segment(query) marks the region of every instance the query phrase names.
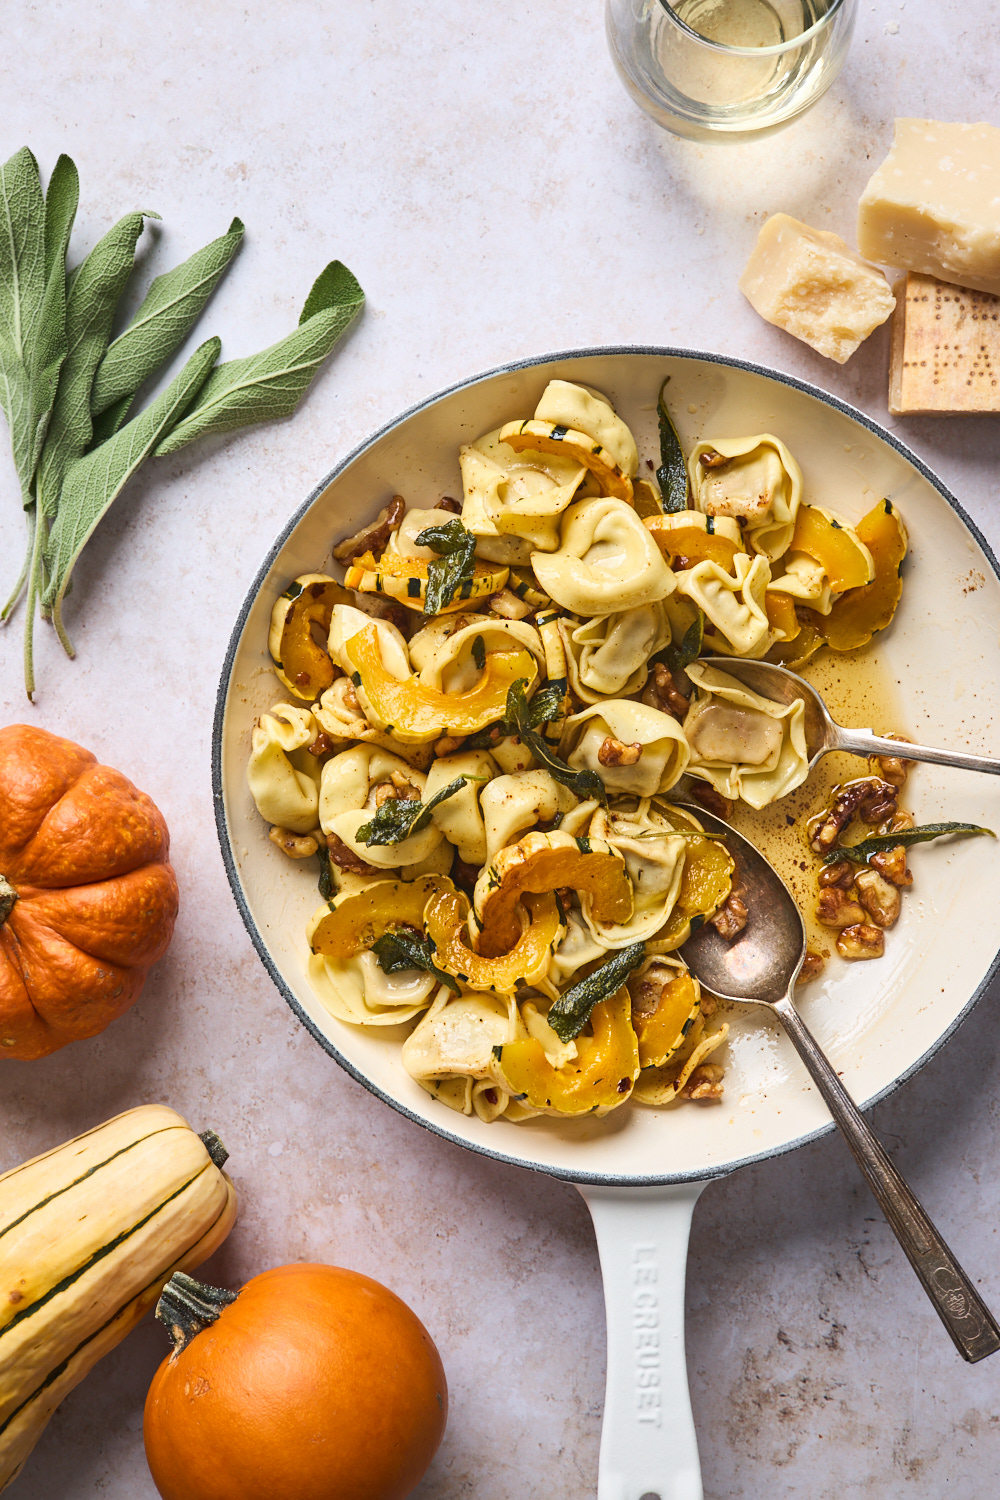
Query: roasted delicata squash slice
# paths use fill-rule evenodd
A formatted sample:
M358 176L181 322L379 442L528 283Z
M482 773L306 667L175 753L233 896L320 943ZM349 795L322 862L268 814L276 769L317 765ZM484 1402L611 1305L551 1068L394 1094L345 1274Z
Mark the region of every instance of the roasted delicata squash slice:
M701 1013L700 985L694 976L679 966L678 961L654 957L646 960L631 976L628 983L632 999L631 1019L638 1043L640 1064L642 1068L663 1066L679 1053Z
M444 894L457 895L451 880L441 874L428 874L411 880L393 879L376 880L359 890L341 893L315 912L307 927L307 939L313 954L339 961L344 961L371 948L387 932L404 926L423 931L425 909L431 900Z
M627 1102L639 1073L638 1043L630 1021L631 1001L628 989L624 988L595 1006L591 1018L592 1035L582 1034L575 1039L576 1055L557 1067L552 1064L541 1041L533 1036L506 1044L495 1051L495 1074L500 1085L516 1098L535 1109L552 1115L578 1115L595 1111L605 1112Z
M854 531L829 511L816 505L803 505L799 508L789 550L791 554L803 553L822 566L831 589L836 594L867 585L875 578L875 567L871 552Z
M864 516L855 529L858 538L871 556L875 575L869 584L846 593L834 603L829 614L824 616L806 608L800 612L805 625L813 628L824 641L837 651L848 651L866 644L876 632L886 628L892 620L902 592L900 569L907 550L907 536L904 524L889 500L885 498Z
M727 1039L729 1028L725 1023L706 1036L704 1016L699 1014L688 1032L680 1049L663 1066L650 1066L641 1072L633 1090L633 1097L637 1103L653 1106L664 1106L677 1100L690 1080L696 1068L703 1066L711 1055L717 1051Z
M711 561L731 573L735 554L747 550L738 521L728 516L713 516L690 509L667 514L646 515L644 522L668 562L680 561L680 567L687 568L699 562Z
M500 431L498 440L517 452L528 449L544 453L555 453L574 460L593 474L602 494L631 503L633 492L632 482L612 453L598 441L585 433L559 423L532 419L507 423Z
M347 587L361 592L386 595L414 610L422 611L426 597L429 562L425 559L387 551L378 560L369 552L355 559L346 572L345 580ZM470 601L486 598L506 586L508 567L476 560L473 576L461 583L453 600L438 612L447 613L464 609Z
M634 899L623 856L600 839L578 838L556 830L550 833L532 832L514 844L499 850L492 862L483 869L474 888L474 910L479 929L477 945L481 953L492 957L510 951L520 935L517 906L526 892L552 892L564 887L590 896L592 914L598 921L623 922L632 914Z
M424 917L426 931L435 949L434 965L475 990L511 993L522 984L534 984L547 974L553 950L566 935L566 924L554 893L528 894L523 898L529 921L509 952L489 957L474 952L465 940L469 903L463 895L448 890L428 901Z
M786 593L769 588L765 594L764 604L770 630L777 640L783 642L791 641L801 634L802 627L796 612L795 600Z
M271 616L268 645L276 674L285 687L296 697L307 702L315 702L332 683L336 674L334 665L327 651L317 644L313 636L313 626L318 627L325 640L329 632L334 605L354 603L353 598L346 588L327 575L305 574L296 579L274 605Z
M368 627L346 643L344 649L353 669L352 681L369 721L404 743L424 743L446 734L465 737L503 717L509 688L519 679L524 679L529 693L539 678L535 657L524 648L486 652L479 682L464 693L449 693L427 686L414 674L402 681L387 671L382 661L377 630Z

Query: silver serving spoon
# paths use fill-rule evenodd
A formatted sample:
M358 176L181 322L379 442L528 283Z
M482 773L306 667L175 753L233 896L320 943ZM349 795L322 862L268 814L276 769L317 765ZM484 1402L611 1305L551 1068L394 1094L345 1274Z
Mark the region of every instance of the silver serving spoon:
M707 832L721 835L736 863L733 885L748 908L749 918L743 931L732 941L725 940L711 924L706 924L679 950L690 969L711 994L727 1000L766 1006L777 1015L840 1129L887 1220L961 1355L972 1363L1000 1350L1000 1327L886 1153L793 1004L793 990L807 950L806 933L799 909L781 878L754 846L726 823L692 806Z
M763 697L784 705L801 698L805 706L805 734L810 771L821 757L833 751L841 751L862 757L877 755L898 757L1000 775L1000 759L955 751L946 751L878 736L868 729L847 729L835 722L818 692L801 677L785 668L769 663L724 657L704 657L699 662L726 673Z

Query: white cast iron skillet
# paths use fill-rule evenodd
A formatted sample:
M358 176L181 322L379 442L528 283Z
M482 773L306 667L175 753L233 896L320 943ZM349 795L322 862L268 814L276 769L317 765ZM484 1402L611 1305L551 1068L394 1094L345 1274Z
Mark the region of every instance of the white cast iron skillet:
M878 648L896 683L905 732L920 742L996 753L993 724L1000 702L995 662L1000 623L1000 582L996 558L958 503L911 453L866 417L812 387L742 362L671 349L622 348L549 355L474 378L420 404L372 437L333 470L286 525L253 583L235 627L220 683L213 744L216 813L224 860L238 906L261 959L291 1008L331 1056L381 1099L426 1128L480 1153L575 1182L593 1214L605 1280L608 1329L608 1382L600 1462L598 1500L696 1500L702 1493L683 1354L683 1288L692 1206L707 1182L751 1161L786 1151L832 1128L829 1116L786 1041L750 1011L734 1018L722 1103L657 1111L627 1106L603 1121L483 1124L436 1103L400 1066L400 1035L343 1025L327 1013L306 979L305 922L318 903L314 871L289 862L269 841L247 790L245 771L254 719L283 697L265 648L272 605L296 574L331 569L331 545L369 520L394 492L423 507L460 492L457 446L511 419L530 415L547 380L556 375L606 392L637 437L642 457L657 455L656 395L665 374L681 440L772 432L785 441L803 468L807 498L856 520L883 495L902 511L912 541L902 605ZM963 1019L997 968L994 904L998 845L983 838L939 847L924 865L882 961L850 967L835 960L829 977L803 994L803 1012L858 1102L880 1100L919 1069ZM1000 787L990 778L924 765L911 782L907 800L921 822L950 818L1000 827Z

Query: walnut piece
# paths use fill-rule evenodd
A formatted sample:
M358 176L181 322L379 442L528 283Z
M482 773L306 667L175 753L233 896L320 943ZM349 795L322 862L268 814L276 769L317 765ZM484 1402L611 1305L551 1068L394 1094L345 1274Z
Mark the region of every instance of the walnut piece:
M836 940L837 952L846 960L855 961L879 958L884 955L884 932L879 928L863 922L848 927L841 931Z
M883 878L898 887L910 887L913 882L912 872L907 866L907 852L905 846L899 845L888 851L879 852L871 856L869 863Z
M463 505L462 501L450 496L442 496L434 508L457 515L462 513Z
M298 835L280 826L275 825L270 829L269 838L288 857L296 860L306 858L316 853L318 846L318 839L311 834L307 835Z
M806 983L819 976L825 968L829 954L808 948L798 978L798 983Z
M709 449L701 453L699 457L699 461L703 467L709 470L724 467L729 461L729 459L717 451Z
M315 740L307 746L307 752L315 757L319 758L332 752L334 748L334 742L325 732L321 731Z
M846 859L825 866L820 870L817 878L820 890L832 886L847 890L854 882L854 875L855 867Z
M517 597L511 590L504 588L491 596L488 602L492 613L505 619L516 620L522 620L533 612L533 607Z
M858 893L858 899L874 924L883 929L892 927L899 918L901 907L901 894L898 888L887 880L876 870L868 868L858 872L855 883Z
M727 798L718 792L716 788L709 783L692 778L691 794L707 811L727 822L732 816L735 804L732 800Z
M748 918L747 906L736 893L731 892L721 909L710 919L711 923L725 940L731 941L745 928Z
M693 1100L719 1098L724 1092L723 1078L724 1070L720 1065L707 1063L695 1068L681 1092L682 1097Z
M822 854L833 848L843 831L859 816L866 823L877 824L896 814L898 789L877 777L868 777L847 783L838 789L826 813L811 822L809 830L810 845L814 852Z
M598 751L598 760L601 765L607 767L632 766L638 762L643 752L643 747L640 741L627 745L610 735L605 738Z
M442 758L457 753L465 742L466 737L444 736L433 745L436 758Z
M641 700L645 705L670 714L680 720L687 714L690 699L681 692L671 671L664 663L656 662L653 667L653 672L641 696Z
M836 929L842 929L866 922L867 916L865 909L856 901L851 899L846 890L833 886L821 890L816 912L817 920L824 925Z
M406 502L397 494L380 512L373 523L335 545L333 549L333 557L339 563L346 566L353 562L354 558L368 551L378 558L386 547L391 532L398 527L406 512Z
M914 762L899 756L870 756L869 765L874 774L899 789L904 785ZM890 734L884 737L906 744L905 738L896 734Z
M337 836L331 832L328 836L328 853L330 861L346 873L368 876L382 875L386 872L365 861Z

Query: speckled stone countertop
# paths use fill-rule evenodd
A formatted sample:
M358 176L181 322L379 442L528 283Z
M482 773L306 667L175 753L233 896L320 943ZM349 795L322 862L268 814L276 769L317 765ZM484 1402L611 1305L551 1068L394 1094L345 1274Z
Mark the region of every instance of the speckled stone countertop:
M259 349L292 327L314 274L336 254L354 269L369 294L368 310L293 420L150 463L87 548L67 616L80 656L70 664L42 629L36 707L20 691L19 628L0 632L0 713L75 737L152 793L170 823L183 906L174 942L133 1011L103 1035L40 1062L0 1068L0 1164L8 1167L135 1103L161 1099L225 1138L241 1200L241 1221L206 1273L233 1286L269 1265L307 1258L353 1266L384 1281L411 1303L438 1341L452 1386L447 1439L418 1493L422 1500L581 1500L594 1495L604 1375L603 1307L594 1239L584 1205L572 1187L472 1156L398 1118L339 1070L294 1020L253 953L226 883L213 825L208 754L214 694L230 629L249 581L281 523L333 463L374 428L426 393L510 358L583 344L671 343L748 357L821 384L886 423L887 341L883 330L841 369L758 320L735 286L763 217L779 209L852 239L857 195L889 144L893 114L999 121L995 82L1000 20L985 0L863 0L847 68L817 109L783 134L761 143L699 147L666 137L627 100L606 57L600 0L509 0L473 7L464 0L286 0L280 5L7 0L1 57L3 157L28 142L48 172L61 149L75 156L83 178L78 250L131 208L156 209L164 220L143 242L147 271L167 268L241 216L247 244L198 331L220 333L226 358ZM1000 1471L1000 1359L968 1369L955 1354L836 1137L713 1184L696 1209L689 1267L688 1353L707 1495L714 1500L915 1496L990 1500ZM915 1080L875 1112L880 1133L994 1307L1000 1306L1000 1077L994 993ZM143 1396L166 1339L149 1319L59 1409L12 1494L23 1500L155 1500L140 1441ZM994 485L1000 441L997 418L890 421L1000 543ZM22 530L13 470L0 462L0 558L5 581L16 574Z

